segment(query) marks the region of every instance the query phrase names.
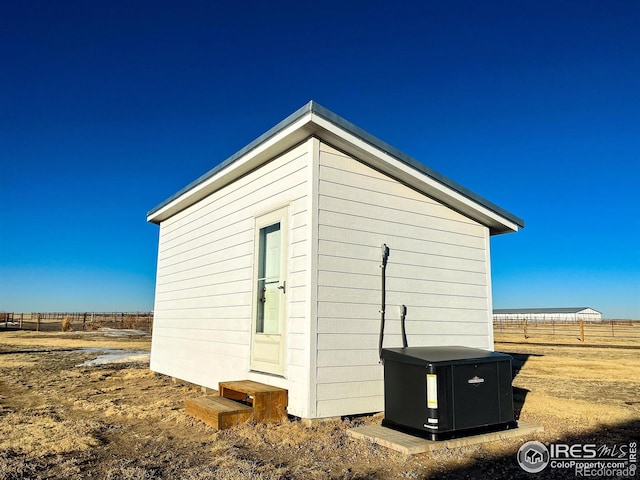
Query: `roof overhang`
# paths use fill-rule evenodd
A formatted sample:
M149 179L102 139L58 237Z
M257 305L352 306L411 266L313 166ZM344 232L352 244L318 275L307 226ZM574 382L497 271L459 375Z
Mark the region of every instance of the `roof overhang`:
M488 227L492 234L514 232L525 225L521 219L431 169L314 102L309 102L270 130L156 207L148 213L147 220L158 224L246 174L278 155L314 136L342 151Z

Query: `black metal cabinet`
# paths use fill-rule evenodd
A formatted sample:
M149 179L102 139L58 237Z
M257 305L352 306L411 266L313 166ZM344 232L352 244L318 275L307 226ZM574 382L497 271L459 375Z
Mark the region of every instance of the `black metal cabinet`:
M465 347L415 347L383 349L385 400L385 417L382 425L424 436L433 440L462 436L482 431L503 429L515 427L511 379L511 357L505 354Z

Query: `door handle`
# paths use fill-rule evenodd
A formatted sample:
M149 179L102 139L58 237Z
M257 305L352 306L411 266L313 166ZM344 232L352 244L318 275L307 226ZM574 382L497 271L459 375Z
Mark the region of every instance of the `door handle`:
M260 300L262 303L266 303L266 287L262 289L262 294Z
M283 294L286 293L286 287L285 289L286 283L286 281L284 281L283 280L282 285L281 285L277 287L280 291L281 289Z

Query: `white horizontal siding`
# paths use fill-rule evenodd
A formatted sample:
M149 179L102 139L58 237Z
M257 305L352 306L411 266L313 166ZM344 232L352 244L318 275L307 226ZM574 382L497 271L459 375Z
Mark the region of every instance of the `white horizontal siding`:
M258 170L247 175L163 222L164 229L160 233L171 237L171 243L178 243L189 242L189 237L182 239L191 232L196 232L191 236L196 237L207 232L201 230L198 226L221 222L223 226L229 225L246 214L252 206L255 211L260 211L262 204L262 195L246 195L263 191L268 187L270 195L280 196L297 185L306 181L305 174L297 174L306 169L306 149L304 146L300 146L270 162L263 165ZM280 188L270 188L277 184ZM305 160L301 162L295 161L301 159Z
M454 310L440 306L436 307L415 306L409 305L407 308L407 322L417 319L427 318L431 321L435 322L439 321L448 322L487 322L487 314L486 310L482 310L466 308L458 308ZM332 302L323 302L319 307L319 325L322 326L324 321L341 321L345 324L358 319L370 320L379 318L378 312L379 308L378 304L371 306L362 307L362 304L352 304ZM394 304L388 303L388 317L398 319L397 309L399 304Z
M406 329L409 345L441 345L452 344L490 348L489 315L489 271L485 227L329 146L322 144L320 154L318 214L318 262L317 377L316 396L318 416L332 416L383 410L383 373L378 356L378 337L380 325L381 277L381 244L386 243L390 250L387 268L387 284L385 346L402 346L398 305L407 305Z
M327 400L322 400L317 402L317 410L319 418L333 417L338 416L337 412L344 412L339 415L356 415L364 413L373 413L382 411L384 406L384 394L376 396L356 397L347 397L339 399Z
M348 216L353 223L348 225L351 229L368 232L375 231L384 231L395 225L402 226L404 235L408 238L413 238L423 241L428 238L430 243L443 243L447 245L453 244L478 249L483 249L483 236L477 236L472 233L479 233L476 226L461 222L439 219L430 215L421 215L417 212L372 205L362 202L354 202L349 200L322 196L320 197L321 225L344 227L344 216ZM454 232L445 228L456 229Z
M186 280L202 279L204 277L219 276L223 276L235 270L247 270L253 268L252 260L253 256L251 245L239 244L235 251L224 254L214 254L208 255L206 259L185 259L185 263L180 263L174 264L171 268L163 266L159 268L157 277L158 287L162 288L166 285L171 285L176 283L180 284Z
M404 266L418 270L429 269L439 269L438 277L443 279L446 274L451 278L466 278L475 274L486 276L486 261L482 259L475 260L456 257L435 255L433 251L415 251L394 249L393 270L397 271ZM321 240L320 245L325 252L331 252L331 255L320 255L318 261L322 270L337 271L357 271L363 268L372 260L373 252L362 250L362 244L353 244L345 242ZM324 235L332 235L331 230L323 229ZM352 235L349 239L355 240L356 235ZM370 245L373 249L376 245ZM406 243L411 243L410 239Z
M161 295L170 295L179 292L190 292L197 289L226 284L239 281L244 281L248 275L251 275L251 266L236 268L229 268L231 269L219 271L212 275L208 273L204 275L196 276L184 274L176 278L169 279L165 278L162 285L162 289L156 292L156 296Z
M345 398L364 398L374 396L379 396L383 395L384 391L383 381L377 380L365 381L326 384L319 384L317 393L319 402L331 400L339 400Z
M399 233L405 229L402 225L393 225L382 222L374 223L380 229L367 231L367 222L353 219L346 215L339 219L336 214L327 214L323 216L321 211L321 220L328 223L320 224L319 231L321 238L346 245L354 244L360 247L367 246L373 249L369 252L369 257L375 252L375 248L379 248L382 243L397 245L393 251L422 253L436 257L445 257L447 261L463 260L482 261L483 254L482 250L464 245L452 244L431 241L428 237L422 240L415 236L403 235ZM341 250L327 252L325 253L341 256ZM389 228L398 226L398 230Z
M431 279L417 278L411 275L404 277L399 276L401 272L397 272L394 276L387 273L386 280L386 288L387 294L411 294L415 293L421 296L426 294L485 298L486 285L474 283L470 281L450 281L438 279ZM334 272L320 271L319 276L319 285L329 288L337 288L343 291L347 291L355 285L360 289L372 290L379 293L381 281L380 275L366 274L351 272ZM411 296L407 295L407 304L411 304ZM415 304L419 304L423 299L416 299ZM410 283L404 280L414 280Z
M201 385L216 388L220 381L250 378L265 382L264 376L249 370L253 289L254 247L254 218L265 213L289 204L287 302L288 322L286 343L288 347L287 377L298 377L308 366L308 341L304 341L304 323L309 321L306 305L308 276L306 271L308 243L308 148L306 144L297 147L248 174L161 223L160 232L151 366L153 370ZM307 394L297 389L295 383L284 379L266 380L270 383L287 388L294 403L289 409L306 409Z
M354 366L363 365L371 365L377 363L379 360L378 352L370 349L365 351L352 349L345 349L341 350L322 350L318 351L317 362L318 367Z
M233 374L239 370L246 370L248 366L248 348L235 345L215 344L210 342L206 339L195 340L154 335L152 345L151 370L202 385L217 389L217 382L234 379ZM185 378L185 372L197 372L203 368L203 362L210 368L220 372L220 379L211 385L208 381L200 382L198 377ZM168 351L172 353L171 361L166 361L159 352ZM227 371L229 376L224 376Z

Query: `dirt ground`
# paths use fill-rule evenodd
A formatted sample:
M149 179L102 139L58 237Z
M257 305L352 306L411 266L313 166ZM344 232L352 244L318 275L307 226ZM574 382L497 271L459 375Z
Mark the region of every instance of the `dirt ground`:
M347 429L366 423L380 423L380 415L322 422L309 426L295 420L275 425L244 425L219 432L184 414L184 397L201 395L199 388L172 382L169 378L149 372L148 359L139 352L150 350L149 336L107 337L104 332L76 333L0 332L0 479L211 479L352 479L453 478L532 478L521 470L514 459L518 448L527 440L620 444L640 439L640 355L639 349L570 347L507 343L496 344L496 349L514 355L515 407L520 420L544 425L545 432L528 437L452 449L444 448L424 455L407 456L348 436ZM139 355L117 363L83 365L101 355L101 349L122 349ZM543 477L574 478L573 472L554 470Z

